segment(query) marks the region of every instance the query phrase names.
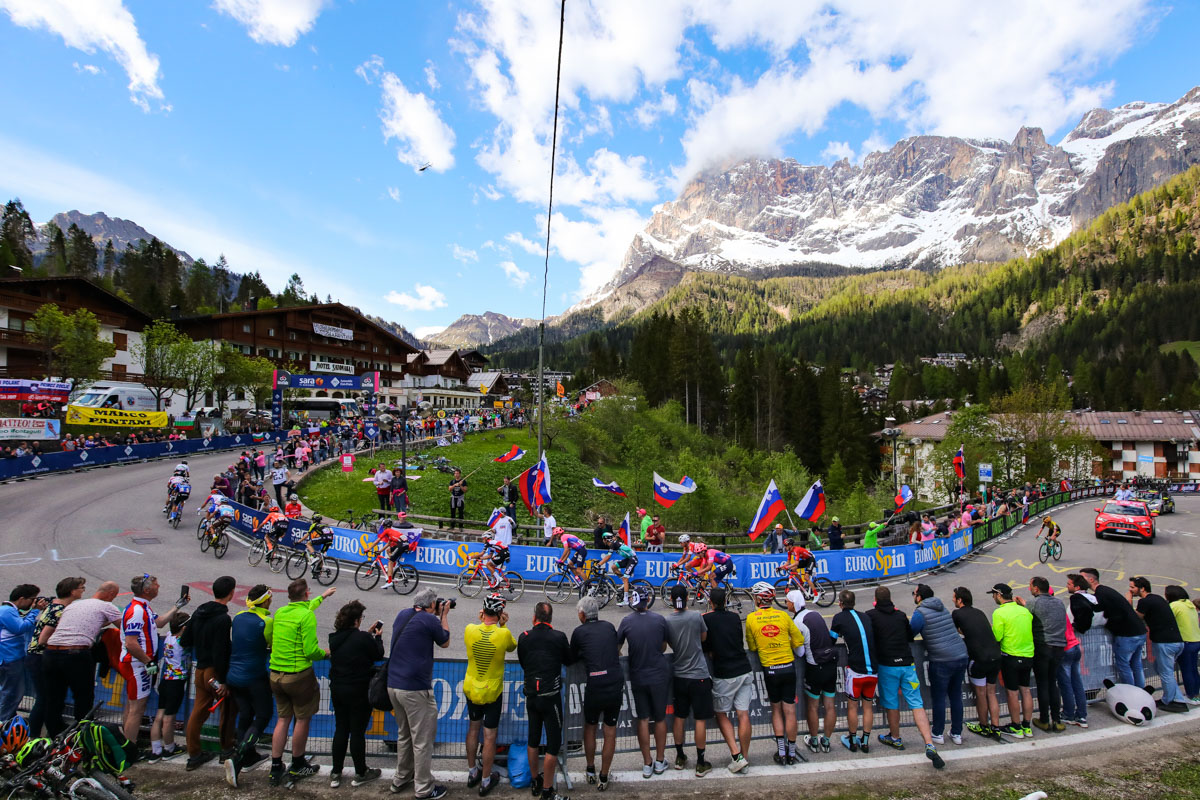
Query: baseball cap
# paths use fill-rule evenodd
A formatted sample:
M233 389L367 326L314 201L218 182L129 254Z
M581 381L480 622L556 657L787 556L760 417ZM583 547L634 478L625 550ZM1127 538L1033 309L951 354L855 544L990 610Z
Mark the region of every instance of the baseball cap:
M670 595L672 603L672 607L677 610L682 610L686 608L688 592L687 587L681 584L677 584L671 588Z
M840 523L840 518L836 516L835 515L832 519L833 524L834 523Z
M805 600L803 592L797 589L793 589L788 592L785 599L792 604L796 611L804 610L805 606Z
M648 594L644 595L640 593L635 589L630 592L629 599L629 606L638 610L644 610L650 599Z
M783 530L784 526L781 524L776 524L775 527L776 530Z
M1009 599L1013 597L1012 587L1003 583L996 583L990 593L995 594L999 593L1004 598Z

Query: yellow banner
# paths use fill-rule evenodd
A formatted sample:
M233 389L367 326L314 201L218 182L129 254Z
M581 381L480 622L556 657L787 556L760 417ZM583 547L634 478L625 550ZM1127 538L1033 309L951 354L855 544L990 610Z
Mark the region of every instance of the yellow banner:
M153 428L168 426L168 412L140 411L130 411L107 408L88 408L69 404L66 416L66 424L75 424L128 427L144 427Z
M501 401L493 401L493 407L498 409L504 407L504 403Z

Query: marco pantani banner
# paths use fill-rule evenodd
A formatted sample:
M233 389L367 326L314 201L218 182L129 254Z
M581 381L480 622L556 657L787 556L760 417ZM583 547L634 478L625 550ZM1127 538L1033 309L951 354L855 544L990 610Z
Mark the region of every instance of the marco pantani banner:
M168 413L160 411L136 411L107 408L89 408L73 405L69 405L65 419L68 424L76 424L123 427L165 427L168 423Z
M0 440L54 440L59 439L61 422L56 419L19 418L0 418Z

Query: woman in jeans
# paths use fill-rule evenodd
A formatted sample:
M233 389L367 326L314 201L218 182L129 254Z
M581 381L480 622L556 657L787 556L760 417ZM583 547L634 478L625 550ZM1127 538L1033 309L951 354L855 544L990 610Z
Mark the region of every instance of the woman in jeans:
M348 744L355 769L352 786L358 786L380 777L382 770L366 766L365 734L372 712L368 697L368 687L375 663L383 657L384 648L381 636L382 622L376 621L367 632L360 630L365 606L356 600L348 603L339 610L334 623L334 632L329 635L330 681L331 699L335 717L335 728L332 746L331 788L339 787Z
M1082 648L1069 615L1066 626L1066 644L1057 677L1060 692L1062 708L1062 721L1067 724L1087 728L1087 699L1081 673Z

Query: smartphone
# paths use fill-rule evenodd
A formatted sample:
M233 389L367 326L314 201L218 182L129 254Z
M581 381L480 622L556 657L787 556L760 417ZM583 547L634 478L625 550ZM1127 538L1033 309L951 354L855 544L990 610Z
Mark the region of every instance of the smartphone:
M383 620L376 620L373 624L372 628L374 629L381 630L383 626Z
M188 585L182 584L180 592L180 600L187 601L190 599L190 593Z

